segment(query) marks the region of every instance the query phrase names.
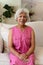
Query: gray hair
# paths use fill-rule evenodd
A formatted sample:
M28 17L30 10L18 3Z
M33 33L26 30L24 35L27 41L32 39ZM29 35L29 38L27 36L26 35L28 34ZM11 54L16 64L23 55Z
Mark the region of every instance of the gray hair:
M17 10L15 14L15 19L16 21L18 16L19 18L19 14L22 12L25 12L27 17L27 21L31 20L30 19L29 14L29 10L25 8L21 8Z

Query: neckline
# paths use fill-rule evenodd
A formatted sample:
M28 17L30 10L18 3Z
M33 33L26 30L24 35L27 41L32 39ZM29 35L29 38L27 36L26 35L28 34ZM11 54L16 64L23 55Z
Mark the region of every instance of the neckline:
M20 27L15 26L17 30L18 29L20 32L23 32L29 27L27 26L22 30L21 31Z

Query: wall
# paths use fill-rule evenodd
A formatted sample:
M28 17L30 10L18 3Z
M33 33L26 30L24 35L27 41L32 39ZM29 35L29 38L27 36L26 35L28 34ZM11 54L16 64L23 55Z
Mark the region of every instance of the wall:
M21 3L22 7L25 7L29 9L29 12L31 9L34 13L33 17L32 15L31 17L31 21L37 21L38 20L43 21L43 0L22 0L22 5Z
M21 0L0 0L0 1L4 6L6 3L12 6L16 6L20 7L21 5Z
M1 8L0 12L0 16L4 10L3 7L6 3L7 4L11 6L14 6L16 10L21 7L21 0L0 0L0 3L1 7L0 8ZM13 24L11 23L16 23L14 19L14 17L13 17L6 19L1 22L10 23Z
M34 20L38 20L43 21L43 2L36 2L36 6L33 7L34 12L35 12L34 16L32 16L33 21Z
M32 11L34 11L34 15L31 17L31 21L37 21L38 20L43 21L43 0L2 0L4 1L0 0L0 2L2 5L3 7L6 3L12 6L16 6L17 9L21 7L25 7L29 9L30 12L31 9L31 5L32 7ZM12 23L10 24L15 23L16 23L13 16L12 18L11 18L6 20L5 19L5 23ZM1 12L3 11L2 9Z

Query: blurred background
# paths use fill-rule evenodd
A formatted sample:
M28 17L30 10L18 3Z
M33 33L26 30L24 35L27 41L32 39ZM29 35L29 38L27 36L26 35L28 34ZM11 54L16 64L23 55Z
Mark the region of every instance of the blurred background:
M10 24L14 23L18 23L14 20L14 15L17 9L23 7L27 8L29 10L30 20L31 22L38 21L43 21L43 0L0 0L0 22L7 23L12 23Z

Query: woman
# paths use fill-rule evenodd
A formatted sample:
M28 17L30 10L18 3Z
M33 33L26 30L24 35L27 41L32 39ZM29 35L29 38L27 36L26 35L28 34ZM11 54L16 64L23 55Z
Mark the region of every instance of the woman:
M15 15L15 18L18 23L19 24L15 26L10 29L9 34L8 41L9 39L9 48L10 52L9 55L10 61L10 65L34 65L35 63L34 51L35 47L35 35L33 29L29 26L25 25L25 24L29 18L29 13L27 9L21 8L22 9L18 9Z

